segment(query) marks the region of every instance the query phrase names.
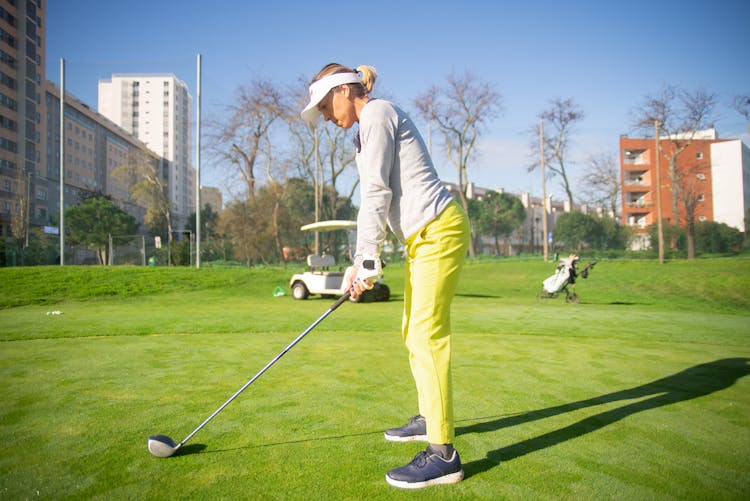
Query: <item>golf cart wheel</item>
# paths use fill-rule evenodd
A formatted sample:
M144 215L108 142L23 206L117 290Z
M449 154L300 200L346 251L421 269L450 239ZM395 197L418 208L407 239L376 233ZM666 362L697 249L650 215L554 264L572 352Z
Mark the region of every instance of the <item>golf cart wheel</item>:
M579 301L578 295L574 292L566 294L566 302L569 303L578 303Z
M308 298L309 292L307 288L304 283L300 282L295 282L292 287L292 295L294 299L299 300L303 300Z
M384 302L390 300L390 290L388 286L384 284L378 284L376 283L374 288L375 300L380 302Z

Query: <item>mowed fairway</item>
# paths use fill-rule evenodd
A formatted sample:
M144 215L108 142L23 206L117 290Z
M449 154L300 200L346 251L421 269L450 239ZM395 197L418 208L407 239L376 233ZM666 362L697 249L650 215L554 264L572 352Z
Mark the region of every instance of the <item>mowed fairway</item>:
M296 300L271 294L277 284L286 287L293 270L54 267L0 270L0 499L749 499L750 490L750 259L733 258L670 262L600 261L587 280L578 280L579 305L561 299L536 300L542 281L554 271L554 264L519 260L478 261L467 264L453 308L454 381L458 447L467 477L462 483L410 492L394 489L384 482L385 471L408 462L424 445L385 443L381 432L416 413L416 397L399 331L402 304L402 264L388 265L385 278L394 295L389 303L344 304L204 428L174 457L159 460L148 453L145 441L150 434L167 434L179 442L330 306L332 299Z

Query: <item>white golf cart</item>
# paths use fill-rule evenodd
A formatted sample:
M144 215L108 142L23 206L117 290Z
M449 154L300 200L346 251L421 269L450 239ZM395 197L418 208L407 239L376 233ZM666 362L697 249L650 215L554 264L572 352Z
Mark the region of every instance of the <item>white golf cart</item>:
M311 295L317 295L334 297L342 295L341 287L346 270L350 267L351 256L356 240L356 229L357 225L356 221L340 220L322 221L302 226L300 230L322 232L343 230L347 231L349 261L345 267L337 266L333 255L324 253L320 255L313 254L307 255L307 268L305 272L293 275L290 281L290 286L293 298L299 300L307 299ZM390 297L390 291L387 285L381 282L382 279L375 283L373 289L360 296L356 302L371 301L388 301Z

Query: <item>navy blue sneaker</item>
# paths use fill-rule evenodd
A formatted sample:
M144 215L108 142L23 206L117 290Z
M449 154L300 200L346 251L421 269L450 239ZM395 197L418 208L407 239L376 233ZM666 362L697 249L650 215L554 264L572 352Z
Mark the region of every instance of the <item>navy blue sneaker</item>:
M403 442L419 440L423 441L427 441L426 422L425 418L419 414L410 418L409 422L401 427L388 429L384 434L385 439L389 441Z
M459 482L465 477L462 468L460 458L457 451L453 451L451 458L445 459L438 453L434 452L429 445L426 450L418 453L410 463L402 467L389 471L386 476L387 483L395 487L410 489L416 489L441 484L451 484Z

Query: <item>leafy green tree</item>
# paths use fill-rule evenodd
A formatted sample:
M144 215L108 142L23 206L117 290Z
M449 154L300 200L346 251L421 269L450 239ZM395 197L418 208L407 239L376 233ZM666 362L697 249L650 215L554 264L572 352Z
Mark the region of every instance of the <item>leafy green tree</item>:
M210 204L205 203L200 213L201 221L201 230L200 234L201 240L201 259L210 261L213 260L221 259L223 255L223 249L222 242L217 239L218 234L217 229L219 214L213 210ZM188 219L185 229L189 231L194 235L197 235L196 228L196 213L192 212Z
M587 247L596 247L602 233L602 226L599 220L589 215L578 212L569 212L561 215L555 223L554 234L555 241L572 251L580 251Z
M209 241L217 235L216 230L219 214L213 210L210 204L206 203L201 210L200 214L201 224L201 241ZM196 235L196 213L192 212L187 221L185 229Z
M65 218L67 238L70 243L86 245L97 253L100 264L106 264L106 251L109 240L109 235L131 235L137 233L138 225L135 218L113 204L109 198L105 197L88 198L81 204L71 207L65 211Z
M501 255L500 239L506 237L523 225L526 217L526 212L520 200L516 197L507 193L489 192L479 203L475 204L477 230L482 235L494 237L496 255Z
M601 250L614 249L618 249L622 250L626 249L629 239L630 233L628 228L619 224L617 220L607 216L597 218L600 224L601 232L600 239L596 242L592 242L593 245Z
M685 228L672 225L663 225L663 237L665 241L673 242L673 245L669 246L669 249L665 249L665 252L669 252L664 256L673 258L684 257L684 253L683 250L687 248L686 239L686 233ZM649 227L649 236L652 247L656 247L656 243L658 240L657 230L657 225L655 223Z
M743 235L739 230L724 223L720 223L713 221L704 221L695 223L695 242L697 253L715 253L736 252L741 250L743 242Z

